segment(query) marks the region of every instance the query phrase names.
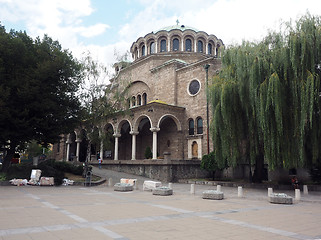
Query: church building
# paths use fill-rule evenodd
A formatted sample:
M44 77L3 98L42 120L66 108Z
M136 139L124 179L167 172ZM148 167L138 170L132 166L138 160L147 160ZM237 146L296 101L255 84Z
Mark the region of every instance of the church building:
M131 45L130 52L134 61L130 63L119 62L114 64L115 76L110 82L112 87L119 92L126 92L126 114L117 114L109 119L105 119L103 126L97 126L101 132L112 132L112 145L105 149L102 143L96 150L104 160L146 160L146 151L151 150L151 160L161 160L168 154L171 160L183 161L194 160L201 160L202 156L213 150L213 144L208 129L211 118L211 107L208 102L207 93L208 80L218 73L221 65L220 54L224 45L222 40L211 34L186 26L178 24L163 28L139 38ZM84 149L86 140L81 138L83 129L67 135L55 149L56 160L67 160L84 161Z

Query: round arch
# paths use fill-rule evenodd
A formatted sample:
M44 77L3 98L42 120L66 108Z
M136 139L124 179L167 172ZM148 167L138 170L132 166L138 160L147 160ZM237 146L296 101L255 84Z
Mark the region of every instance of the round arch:
M122 126L127 122L128 122L130 130L130 131L132 130L132 126L131 122L127 119L124 119L118 123L116 127L117 128L113 128L117 130L113 132L118 133L122 132L121 131Z
M182 125L176 116L175 116L171 114L166 114L161 117L160 118L157 124L157 128L160 128L160 126L163 120L167 118L167 117L172 118L175 123L177 127L177 131L181 131L182 129Z
M132 130L135 132L138 132L139 130L138 128L141 121L142 120L145 118L147 118L149 121L151 126L153 126L151 118L147 115L143 114L144 115L139 116L134 123L133 126Z

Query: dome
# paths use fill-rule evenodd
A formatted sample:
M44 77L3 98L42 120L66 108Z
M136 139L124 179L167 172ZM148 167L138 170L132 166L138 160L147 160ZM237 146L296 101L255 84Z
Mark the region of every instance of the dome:
M156 33L162 31L166 31L168 32L172 30L182 30L180 31L191 30L197 32L199 32L199 30L195 28L183 25L181 25L177 24L177 25L168 26L160 29L155 32Z

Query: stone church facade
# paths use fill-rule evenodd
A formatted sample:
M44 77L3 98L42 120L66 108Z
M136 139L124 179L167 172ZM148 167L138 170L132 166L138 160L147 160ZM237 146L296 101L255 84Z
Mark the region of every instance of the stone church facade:
M220 53L224 46L223 42L214 35L185 26L176 24L148 34L137 39L132 45L130 51L134 62L125 64L121 62L114 64L116 74L114 78L110 80L113 89L122 92L126 89L126 114L117 114L111 118L105 120L103 126L97 126L101 132L110 132L112 145L107 148L102 145L96 148L94 152L99 152L100 157L106 160L141 160L146 159L145 154L147 148L151 148L152 160L164 159L164 153L169 154L171 159L179 161L200 160L203 155L213 150L213 144L208 132L209 121L211 120L211 110L207 98L207 81L217 74L221 66ZM65 136L60 143L55 145L54 152L57 160L67 160L84 161L86 153L84 149L87 143L83 136L84 129L80 129Z

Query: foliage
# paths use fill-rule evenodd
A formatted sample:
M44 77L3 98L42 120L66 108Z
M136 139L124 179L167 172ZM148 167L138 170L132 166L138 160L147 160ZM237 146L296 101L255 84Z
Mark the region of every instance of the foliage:
M4 173L0 173L0 181L5 181L6 179L6 174Z
M84 108L84 120L82 124L87 131L87 136L90 143L96 145L99 150L101 142L105 148L110 148L111 133L103 130L106 118L110 118L118 111L120 103L123 101L123 94L118 93L113 87L113 85L104 84L110 76L106 66L92 59L91 55L87 53L82 60L82 67L85 81L84 81L80 97L81 97Z
M50 154L50 149L46 148L40 144L38 144L35 140L31 140L27 145L26 147L26 151L25 152L28 157L28 159L32 159L34 157L39 156L44 153L46 155Z
M222 170L228 167L226 162L219 162L215 159L215 155L214 151L212 152L211 152L207 155L203 155L201 162L200 168L207 170L213 173L213 181L214 179L216 170Z
M320 159L321 155L320 147L321 141L321 101L320 97L321 53L321 24L320 17L315 17L307 14L297 21L295 26L286 23L284 32L272 32L259 43L243 42L241 46L233 46L225 51L222 61L222 70L213 80L210 90L211 103L213 107L213 119L211 125L211 130L213 137L215 158L220 163L227 161L229 166L234 166L245 159L249 159L250 163L263 166L263 162L268 163L269 169L308 166Z
M148 145L145 150L144 157L145 155L145 159L151 159L153 156L151 149Z
M81 106L76 95L78 88L83 76L81 66L72 56L67 50L63 50L58 42L45 35L41 40L38 37L35 41L27 35L26 32L18 32L11 30L8 34L4 27L0 25L0 129L1 133L0 138L0 145L8 146L7 151L7 155L4 161L2 170L6 172L12 156L18 147L23 148L26 143L33 140L44 145L58 141L60 134L68 132L78 124L81 112Z

